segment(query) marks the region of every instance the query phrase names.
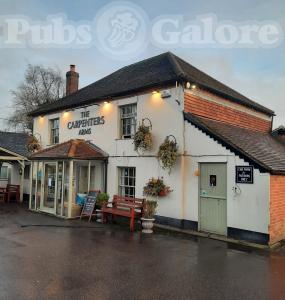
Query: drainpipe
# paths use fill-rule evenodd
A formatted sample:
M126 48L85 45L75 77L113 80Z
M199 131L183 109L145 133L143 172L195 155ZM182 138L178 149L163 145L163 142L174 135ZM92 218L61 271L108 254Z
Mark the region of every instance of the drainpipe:
M186 168L185 145L185 130L186 126L185 125L185 121L183 115L184 111L184 107L183 106L182 115L182 144L181 163L181 175L180 173L181 179L181 194L182 198L181 209L181 216L182 220L186 219L185 218L185 214L186 198L185 194L187 193L185 192L186 186L186 177L185 179L186 172ZM184 90L182 86L180 86L182 90L182 94L183 98L181 102L181 105L185 106L184 99ZM183 221L181 225L183 226Z
M107 159L104 163L105 167L105 172L104 187L105 193L107 193L107 186L108 188L107 184L108 172L108 161Z

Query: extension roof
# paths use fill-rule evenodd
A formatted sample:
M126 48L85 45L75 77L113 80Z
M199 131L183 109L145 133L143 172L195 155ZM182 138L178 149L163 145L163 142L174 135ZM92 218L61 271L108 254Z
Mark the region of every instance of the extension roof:
M30 138L28 134L24 133L6 132L1 132L0 130L0 147L14 153L24 157L29 157L30 153L27 146Z
M74 139L45 149L37 152L31 155L30 160L42 160L65 159L94 160L107 160L108 156L105 152L95 145L90 142L84 140L78 139Z
M74 93L64 97L58 101L41 106L29 114L33 117L62 110L78 107L86 105L94 104L106 99L112 101L113 98L133 95L140 92L157 88L173 85L177 82L183 83L188 82L194 83L203 88L217 95L224 97L233 102L241 104L260 112L270 115L274 115L273 111L253 101L220 82L211 77L170 52L166 52L157 56L138 62L122 68L107 76L83 88Z
M270 133L263 133L241 128L235 126L212 120L195 116L189 113L184 113L185 120L187 121L222 145L236 154L262 172L268 172L275 174L285 175L285 145L283 144L275 137Z

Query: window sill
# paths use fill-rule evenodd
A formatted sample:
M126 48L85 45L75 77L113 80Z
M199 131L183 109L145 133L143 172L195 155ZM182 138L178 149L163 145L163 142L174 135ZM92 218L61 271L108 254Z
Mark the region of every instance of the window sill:
M134 140L133 136L132 138L118 138L114 140L118 141L122 141L121 140L125 141Z

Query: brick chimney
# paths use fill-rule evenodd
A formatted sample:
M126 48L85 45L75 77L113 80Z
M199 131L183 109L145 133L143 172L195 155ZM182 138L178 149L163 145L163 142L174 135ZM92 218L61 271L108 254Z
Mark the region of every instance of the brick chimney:
M66 95L69 95L77 91L78 91L79 79L79 75L75 70L75 65L70 65L70 72L69 70L66 74Z

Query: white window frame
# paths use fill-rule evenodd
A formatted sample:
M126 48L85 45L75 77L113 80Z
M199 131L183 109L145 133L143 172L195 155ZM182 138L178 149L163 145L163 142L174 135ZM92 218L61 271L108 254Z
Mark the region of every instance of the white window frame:
M8 180L9 176L9 170L8 166L2 166L0 170L0 180ZM2 177L2 169L6 168L4 169L6 169L6 177Z
M123 139L131 139L133 138L136 131L137 121L137 103L134 103L125 105L119 107L120 109L120 137ZM125 108L126 110L127 108L131 108L131 112L129 114L125 113L124 112ZM123 127L128 127L126 126L130 126L130 130L128 133L127 130ZM128 121L129 119L129 125L124 125L124 122Z
M59 142L59 134L60 120L59 118L49 119L50 127L50 144L53 145L58 144ZM55 126L55 122L57 121L57 126ZM56 139L57 137L57 141Z
M136 195L136 168L134 167L118 167L118 194L122 196L131 197L133 197L133 199ZM133 176L130 176L130 170L134 171L132 172ZM130 184L130 179L132 179L133 184ZM133 193L129 192L132 190L130 189L133 189ZM127 175L126 173L127 170Z

